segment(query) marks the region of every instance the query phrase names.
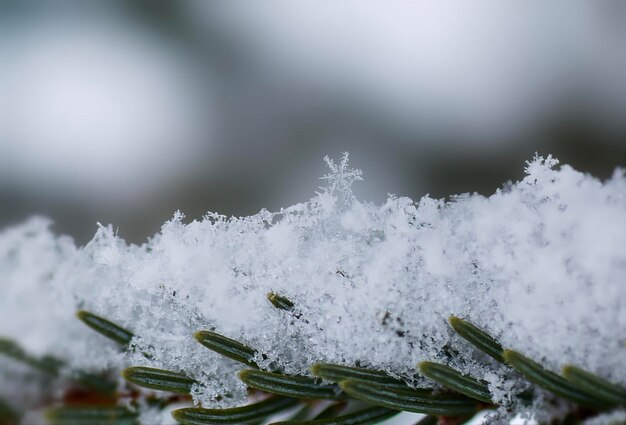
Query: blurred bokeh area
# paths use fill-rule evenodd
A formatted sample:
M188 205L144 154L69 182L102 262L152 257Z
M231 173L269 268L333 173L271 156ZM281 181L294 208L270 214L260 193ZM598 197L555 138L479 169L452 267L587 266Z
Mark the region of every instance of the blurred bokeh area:
M132 242L143 242L179 209L191 220L210 210L229 215L249 215L265 207L272 210L311 198L326 170L321 157L350 151L352 165L363 169L365 180L355 188L359 199L381 202L390 192L417 198L427 193L436 197L465 192L491 193L507 181L522 178L524 162L535 154L551 154L579 169L607 179L617 166L626 166L626 1L510 1L324 0L313 2L286 0L244 1L58 1L0 0L0 229L37 213L54 219L56 232L72 234L80 245L91 239L98 222L117 225L120 235Z

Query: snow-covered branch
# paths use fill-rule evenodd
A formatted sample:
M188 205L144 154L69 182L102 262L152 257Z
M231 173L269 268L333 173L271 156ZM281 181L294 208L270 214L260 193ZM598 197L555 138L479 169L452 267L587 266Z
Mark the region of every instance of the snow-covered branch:
M451 330L447 320L452 315L466 318L494 335L506 347L514 348L557 372L566 362L578 365L617 383L626 384L626 178L622 169L604 183L551 158L534 157L526 166L526 177L487 196L463 194L445 200L424 197L417 201L392 195L380 206L354 199L350 184L361 179L361 171L350 169L346 156L339 164L329 161L328 185L309 201L274 212L264 210L250 217L228 218L214 213L187 223L180 212L162 226L162 231L140 246L125 243L110 227L100 226L92 240L85 247L76 247L70 238L54 236L46 220L37 218L0 233L0 336L16 340L31 353L66 359L67 367L96 371L139 364L184 372L201 383L193 388L194 401L207 405L239 404L245 397L245 387L235 376L241 365L203 349L191 336L199 329L212 329L256 348L261 368L308 375L310 364L320 361L381 369L418 387L433 384L415 374L418 361L440 361L488 382L494 401L509 404L513 395L528 388L511 370L495 362L477 361L475 349ZM114 343L89 330L74 317L77 309L86 309L134 331L133 350L122 353ZM286 297L296 305L292 311L275 309L265 297L270 291ZM0 392L16 393L15 386L1 385ZM0 359L0 374L9 370Z

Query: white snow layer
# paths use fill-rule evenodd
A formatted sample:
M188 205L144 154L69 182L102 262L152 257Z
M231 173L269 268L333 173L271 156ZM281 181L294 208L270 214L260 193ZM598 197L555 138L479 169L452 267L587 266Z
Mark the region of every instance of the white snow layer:
M414 376L418 361L440 360L488 381L496 399L504 402L517 387L502 378L510 375L508 369L477 356L471 346L453 333L446 320L451 314L468 319L497 337L505 347L516 349L557 372L566 363L574 363L620 384L626 384L626 177L620 169L605 183L550 158L537 157L527 164L525 178L488 196L464 194L445 200L426 196L415 202L405 197L390 196L382 206L360 202L353 197L350 184L362 177L359 170L349 169L346 155L339 164L329 161L328 185L309 201L276 212L262 211L250 217L231 218L211 213L186 225L180 212L143 246L128 244L109 227L100 226L91 243L77 248L71 239L52 234L47 220L35 219L0 233L0 336L13 338L35 355L49 354L65 359L71 367L91 370L146 365L184 372L202 382L194 391L194 400L206 406L242 403L246 392L235 373L243 366L205 349L191 335L200 329L211 329L252 346L266 356L260 366L307 375L310 364L321 361L378 368L408 380L413 385L432 385ZM138 351L123 354L116 345L75 319L77 309L87 309L135 332ZM271 290L294 301L297 313L274 309L265 296ZM460 352L452 361L447 356L450 348ZM226 392L234 396L217 402L217 396ZM16 383L1 386L14 393Z

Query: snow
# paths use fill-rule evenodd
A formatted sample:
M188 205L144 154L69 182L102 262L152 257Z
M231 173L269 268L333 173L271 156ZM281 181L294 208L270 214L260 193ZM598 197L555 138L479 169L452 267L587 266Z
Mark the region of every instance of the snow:
M179 211L143 246L128 244L109 226L100 226L91 242L77 248L69 238L52 234L49 222L39 217L0 233L0 335L14 339L37 355L50 354L66 360L71 367L95 371L141 364L188 373L201 383L193 390L194 402L209 406L243 403L247 393L235 374L243 366L205 349L191 337L196 330L211 329L252 346L267 356L259 361L262 368L278 368L289 373L307 374L310 364L320 361L379 368L418 386L433 385L427 380L414 378L417 362L427 360L444 362L487 381L495 399L507 404L511 394L527 388L509 369L478 356L469 344L453 333L446 320L451 314L466 318L494 335L508 348L516 349L558 373L563 364L573 363L621 384L626 384L626 358L622 355L626 336L626 177L620 169L605 183L548 157L536 157L527 163L525 178L487 196L464 194L445 200L425 196L417 201L391 195L381 206L363 202L352 196L351 184L361 179L361 172L349 167L347 154L337 164L328 159L327 185L309 201L275 212L264 210L250 217L230 218L212 213L188 223ZM73 314L82 308L109 319L134 332L137 350L126 353L79 322ZM265 297L270 291L293 300L297 313L275 309ZM0 397L16 392L19 382L0 388ZM457 358L449 360L443 348L448 344L459 350ZM233 397L217 400L218 395L227 393ZM1 362L0 375L9 373Z
M602 415L585 421L585 425L618 425L622 424L626 422L626 412L622 410Z

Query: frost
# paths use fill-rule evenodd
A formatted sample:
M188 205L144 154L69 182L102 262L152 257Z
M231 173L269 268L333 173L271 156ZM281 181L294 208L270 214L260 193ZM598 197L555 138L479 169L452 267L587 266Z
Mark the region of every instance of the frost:
M230 218L212 213L186 224L180 212L142 246L128 244L108 226L100 226L91 242L78 248L67 238L53 235L46 221L38 218L0 233L0 335L14 339L31 352L65 359L69 367L96 371L133 365L145 365L186 372L201 383L193 389L194 402L208 406L241 404L247 393L235 374L242 366L203 348L191 336L198 329L212 329L260 350L260 366L305 375L313 362L323 361L382 369L417 386L431 384L414 378L416 364L424 359L450 363L445 350L451 345L460 351L450 365L487 381L494 397L505 404L527 387L508 370L484 359L476 360L477 352L448 328L447 319L451 314L467 318L497 337L505 346L516 349L555 371L570 362L619 383L626 384L626 289L626 178L620 169L605 183L550 158L536 157L527 164L525 178L487 197L474 194L459 195L447 201L424 197L416 202L408 198L390 196L381 206L356 200L350 186L361 179L361 172L350 168L346 154L338 164L328 158L327 186L307 202L274 212L264 210L250 217ZM87 309L135 332L134 350L122 354L114 344L84 326L73 316L78 309ZM271 291L293 300L295 311L276 310L266 299ZM14 393L18 382L0 390ZM543 394L534 404L544 409Z

